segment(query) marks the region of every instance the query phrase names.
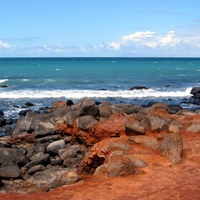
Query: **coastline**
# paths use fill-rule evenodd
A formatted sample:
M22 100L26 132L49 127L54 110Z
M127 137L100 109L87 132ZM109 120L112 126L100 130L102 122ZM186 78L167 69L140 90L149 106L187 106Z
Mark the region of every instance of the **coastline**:
M191 168L199 164L191 160L192 155L194 159L198 154L194 142L197 146L199 139L197 125L200 121L200 112L183 109L178 105L171 107L164 103L155 103L148 107L142 107L137 105L125 104L119 104L113 105L108 102L98 105L91 99L85 99L74 104L72 101L65 102L61 101L56 102L42 114L30 111L26 113L19 119L10 136L0 138L1 140L1 152L8 151L17 151L21 158L16 167L14 175L18 172L18 176L10 178L1 176L4 174L13 174L13 172L2 172L2 170L8 170L13 158L11 156L9 162L1 164L0 172L2 185L1 192L16 192L37 193L28 197L31 198L39 195L43 196L42 192L53 190L47 193L49 197L60 191L65 191L69 192L70 188L76 188L80 186L88 190L95 179L101 181L109 180L114 189L119 186L112 181L117 180L123 185L127 187L126 182L133 178L139 184L144 184L153 173L155 177L155 172L162 175L164 167L166 174L162 177L168 176L172 165L177 172L189 163ZM173 138L169 140L179 141L171 144L172 151L166 153L163 146L169 136ZM8 199L14 197L21 198L21 194L0 194L0 197ZM140 196L148 195L150 187L145 186L147 191L142 193L136 192ZM173 173L179 180L186 176L186 171L178 176ZM78 196L75 191L71 193L71 199L77 199ZM56 179L48 175L52 173L57 173ZM103 192L98 199L102 199L106 191ZM109 194L112 196L119 195L119 192ZM178 147L179 150L174 153L173 149ZM160 185L164 183L160 175ZM135 196L129 191L127 196ZM188 155L190 147L192 150L192 154ZM115 167L122 166L122 171ZM141 182L136 178L141 177ZM193 182L198 180L193 177ZM87 194L94 195L91 191ZM83 187L85 180L87 184ZM119 163L115 166L112 163ZM136 185L132 184L135 189ZM49 182L48 186L45 182ZM123 194L123 186L121 191Z

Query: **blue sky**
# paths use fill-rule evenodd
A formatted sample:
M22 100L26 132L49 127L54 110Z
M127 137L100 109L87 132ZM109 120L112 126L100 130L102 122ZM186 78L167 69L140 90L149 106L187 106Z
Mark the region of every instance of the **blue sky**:
M130 57L157 56L200 57L200 0L15 0L0 0L0 57L27 57L38 56L43 57L50 56L63 57L79 56L83 57L120 56Z

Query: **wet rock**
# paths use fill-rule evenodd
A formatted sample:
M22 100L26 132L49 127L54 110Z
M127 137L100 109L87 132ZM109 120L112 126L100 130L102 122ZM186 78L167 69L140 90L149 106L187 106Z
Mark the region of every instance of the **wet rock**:
M30 102L26 102L25 105L25 107L30 107L34 106L34 104Z
M49 143L60 139L59 135L48 135L40 138L36 138L37 143L44 143L49 142Z
M65 141L63 140L57 140L59 141L55 141L51 143L47 146L47 151L48 153L53 155L57 155L60 149L64 149L65 147Z
M3 178L19 178L21 176L21 172L18 166L16 165L12 165L14 166L10 166L2 167L0 169L0 176Z
M5 119L2 117L0 117L0 126L4 126L6 123L6 119Z
M134 86L129 89L131 90L136 90L149 89L147 87L143 86Z
M135 143L136 144L140 144L147 147L152 149L155 150L160 148L160 144L157 139L149 136L131 136L127 139Z
M161 145L161 151L164 156L166 156L166 158L174 164L178 163L180 162L182 158L183 148L183 144L182 139L179 134L175 133L169 133L163 140L162 144Z
M0 112L0 117L4 117L4 113L1 109Z

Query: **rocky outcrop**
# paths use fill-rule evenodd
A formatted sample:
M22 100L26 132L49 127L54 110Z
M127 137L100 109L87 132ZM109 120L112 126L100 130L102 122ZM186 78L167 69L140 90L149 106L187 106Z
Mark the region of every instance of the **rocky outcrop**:
M92 99L86 99L74 104L59 101L55 103L43 113L29 111L17 121L16 125L13 127L11 136L1 137L0 150L0 178L2 182L11 181L20 179L26 187L27 184L37 185L37 191L48 191L64 184L74 183L80 179L79 174L90 173L99 176L113 177L131 174L135 176L139 173L145 173L145 169L150 165L150 160L147 155L154 155L157 160L169 162L173 165L180 163L184 158L184 138L191 135L193 137L199 133L200 116L198 112L183 109L177 106L169 106L164 103L154 103L150 106L144 107L133 105L129 103L112 105L108 101L97 105ZM49 182L48 186L44 183Z

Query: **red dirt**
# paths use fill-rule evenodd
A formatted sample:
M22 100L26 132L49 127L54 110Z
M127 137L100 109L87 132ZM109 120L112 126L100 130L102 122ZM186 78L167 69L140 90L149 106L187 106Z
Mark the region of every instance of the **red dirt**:
M83 174L81 180L75 184L61 187L46 193L24 194L0 194L0 199L5 200L47 200L53 200L57 199L62 200L102 200L106 199L113 200L130 200L134 199L147 200L173 199L188 200L190 199L195 200L200 199L200 189L199 185L200 181L200 134L193 134L181 130L180 134L183 140L183 158L181 163L174 165L169 162L165 157L161 155L159 151L153 151L138 145L132 145L127 139L126 142L131 148L127 153L137 158L141 159L147 163L147 167L143 168L136 168L136 172L129 175L125 175L118 177L95 176L91 174ZM185 119L185 123L193 121L200 121L200 116L191 116ZM124 142L126 135L118 139ZM166 131L162 133L166 136Z

